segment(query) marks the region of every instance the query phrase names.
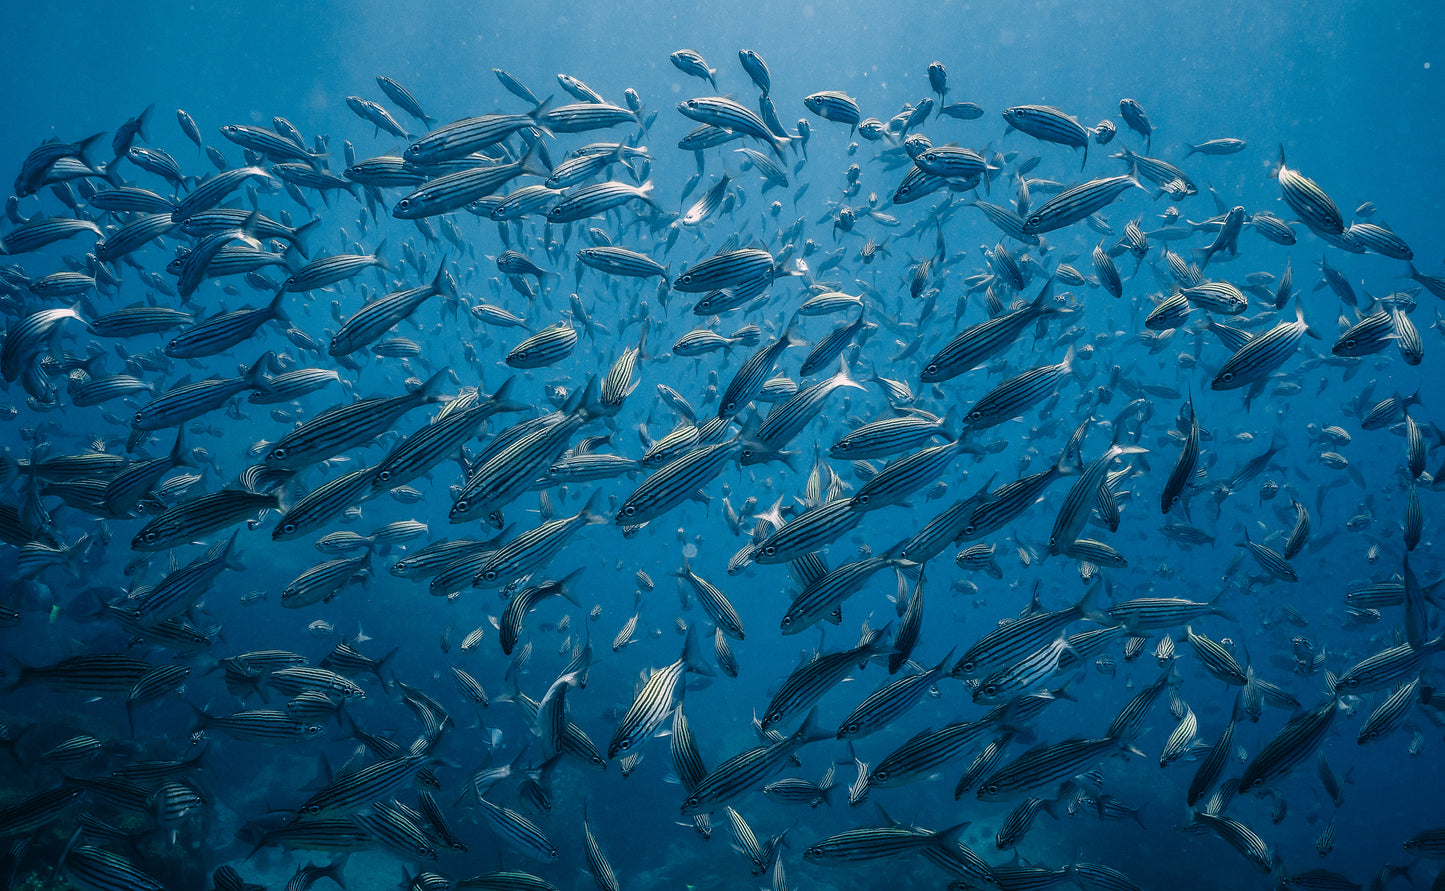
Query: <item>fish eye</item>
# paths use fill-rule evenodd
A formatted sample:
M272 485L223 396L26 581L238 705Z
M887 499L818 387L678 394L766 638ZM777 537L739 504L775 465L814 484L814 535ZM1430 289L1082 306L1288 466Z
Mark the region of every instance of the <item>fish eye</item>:
M982 692L987 696L992 697L997 694L997 686L993 684L989 684L982 688Z
M690 797L685 801L685 806L690 808L695 807L700 803L698 798L694 797Z
M287 450L283 447L277 447L271 451L271 457L278 460L286 458Z
M409 207L410 203L410 198L402 198L398 203L398 207L403 208Z
M692 274L683 274L679 279L682 283L686 284L691 283L692 279Z
M888 770L884 769L874 770L872 780L879 781L885 780L889 777L890 773Z
M972 672L975 666L975 662L969 661L962 663L961 667L963 671L968 672Z
M466 499L463 499L455 502L453 510L459 512L465 512L468 508L468 503Z
M854 498L860 505L864 505L868 504L870 500L870 496L865 493L861 493Z
M288 534L293 534L296 530L296 524L292 523L287 523L282 526L283 533Z
M774 556L777 551L776 547L770 545L762 548L762 553L767 556Z
M850 723L845 727L845 731L850 734L856 733L860 726L856 723Z
M782 620L782 627L790 627L793 621L791 616L785 616Z
M148 532L143 535L145 541L149 543L153 543L157 537L155 532Z
M985 790L988 794L993 795L997 794L999 791L999 787L996 785L988 785Z
M937 374L939 370L938 366L935 364L931 364L925 368L925 373L931 376Z
M488 570L483 574L487 581L495 581L497 577L497 573L493 570Z
M635 515L636 509L633 505L629 505L623 508L623 512L626 516L630 517Z
M389 470L383 470L378 472L377 477L379 481L385 482L391 480L392 472Z
M774 712L767 716L768 723L776 723L782 720L782 716L781 712Z
M413 153L420 153L421 149L420 143L415 143L411 145L409 150Z

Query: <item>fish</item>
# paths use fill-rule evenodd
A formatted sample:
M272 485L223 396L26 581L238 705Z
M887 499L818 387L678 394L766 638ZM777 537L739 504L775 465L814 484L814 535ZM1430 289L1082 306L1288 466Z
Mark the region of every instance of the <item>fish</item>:
M251 79L229 91L258 107L208 125L60 95L99 61L55 51L74 22L30 31L13 54L49 54L9 122L16 185L0 230L0 378L0 562L15 567L0 603L0 748L29 784L0 781L0 885L53 884L38 852L54 839L52 866L83 887L318 885L351 862L405 861L405 887L550 888L583 863L600 888L655 884L661 860L683 884L739 868L733 857L655 823L669 816L706 839L723 814L750 873L780 889L802 864L836 864L843 884L926 859L959 888L1059 884L1131 889L1181 874L1209 887L1240 884L1213 838L1162 861L1091 849L1092 862L1050 852L1039 813L1105 820L1121 840L1183 803L1186 833L1217 836L1281 887L1350 887L1339 875L1284 869L1273 847L1338 857L1361 819L1424 860L1440 855L1439 832L1366 782L1343 792L1362 755L1384 776L1428 775L1440 648L1430 452L1441 441L1432 381L1442 283L1398 106L1425 107L1407 78L1383 94L1370 133L1398 175L1385 184L1341 174L1316 138L1337 121L1309 115L1288 136L1311 178L1256 146L1298 116L1260 92L1248 144L1198 117L1198 94L1169 81L1082 121L1085 99L1004 86L990 116L960 62L872 53L864 80L827 82L785 28L733 68L616 35L633 17L554 20L534 63L580 44L626 49L604 73L573 51L555 82L521 68L441 91L430 37L396 78L326 70L332 116L319 93L277 117ZM481 843L538 865L466 877L464 856ZM914 826L852 808L904 797ZM1295 283L1289 250L1317 250L1318 277ZM1033 27L1015 48L1046 57L1057 35ZM1367 183L1348 219L1325 190ZM1269 795L1272 830L1256 822L1240 793ZM447 23L413 15L394 31L446 35ZM523 24L503 19L487 35L525 49ZM1323 797L1285 791L1314 761ZM107 83L132 96L136 71L111 64ZM941 818L949 779L971 812ZM293 63L324 46L293 27ZM1118 141L1104 170L1089 171L1086 154ZM968 845L1021 852L994 867ZM1187 781L1154 782L1155 758ZM145 45L144 22L111 42ZM161 850L187 850L186 879ZM77 120L38 124L31 106Z

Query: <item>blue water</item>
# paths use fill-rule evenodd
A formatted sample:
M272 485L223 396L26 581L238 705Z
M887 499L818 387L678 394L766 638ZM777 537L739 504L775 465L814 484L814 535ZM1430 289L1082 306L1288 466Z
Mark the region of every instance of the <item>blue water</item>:
M504 67L540 96L568 102L553 75L569 72L618 105L629 87L657 117L645 137L659 206L684 211L725 165L742 191L741 207L660 252L666 233L596 221L620 244L650 253L675 274L718 249L734 230L779 252L776 233L802 216L821 253L846 245L846 261L819 279L877 289L869 304L910 324L909 269L935 250L935 226L903 237L942 197L893 208L888 199L903 174L875 161L882 148L804 110L805 94L840 89L881 120L929 94L927 63L945 62L952 101L978 102L981 120L930 119L920 130L938 142L1043 158L1031 176L1065 184L1125 171L1108 153L1144 145L1119 119L1118 99L1137 98L1154 124L1153 155L1183 166L1202 191L1178 205L1182 222L1214 216L1214 200L1291 218L1271 171L1280 149L1350 216L1364 201L1411 246L1421 272L1442 275L1444 192L1438 186L1441 12L1423 4L1188 4L1157 13L1135 4L921 4L904 9L763 3L689 10L552 3L459 10L449 3L210 7L167 4L3 9L8 123L0 137L0 169L13 171L40 141L108 131L154 102L148 144L168 149L192 176L212 169L175 124L183 108L234 166L242 155L216 128L284 116L307 136L328 135L332 171L343 168L343 139L363 158L405 148L346 108L349 94L384 102L375 75L401 81L438 121L524 108L490 73ZM1228 615L1194 622L1312 709L1329 696L1323 673L1293 674L1292 638L1308 637L1334 674L1395 643L1403 611L1386 607L1378 624L1345 628L1344 592L1400 571L1405 488L1403 428L1360 430L1360 412L1391 393L1421 392L1428 473L1440 469L1441 329L1438 299L1423 290L1411 317L1425 344L1424 363L1409 367L1392 346L1349 369L1318 362L1353 312L1317 283L1320 256L1345 273L1361 300L1413 286L1400 260L1344 253L1297 225L1299 244L1280 248L1246 229L1237 259L1216 258L1208 272L1242 285L1248 272L1292 273L1308 320L1320 334L1280 369L1299 394L1263 394L1246 413L1242 392L1207 389L1226 353L1215 337L1180 329L1169 348L1149 356L1137 340L1163 265L1157 241L1137 278L1126 254L1122 302L1093 287L1069 288L1081 312L1005 353L1007 373L1061 360L1064 327L1080 324L1095 352L1045 409L978 435L1008 443L1000 453L959 459L944 475L948 495L874 513L829 550L829 566L894 545L954 499L1047 467L1075 425L1093 415L1085 460L1107 447L1113 421L1134 397L1152 401L1118 531L1086 529L1127 554L1130 567L1107 572L1116 599L1149 595L1209 599L1224 590ZM141 709L131 737L123 705L29 687L0 696L0 721L29 730L0 769L0 794L25 794L61 780L38 753L79 732L100 737L108 751L77 771L98 777L128 759L182 757L199 707L217 713L262 706L226 695L215 660L260 648L288 648L316 660L362 628L370 656L400 647L385 671L441 700L457 722L439 747L440 800L471 850L424 865L455 880L500 868L526 869L562 888L589 887L582 850L583 804L624 888L733 887L752 880L718 812L709 842L680 820L665 738L649 741L632 776L562 762L552 775L553 811L537 819L561 855L541 864L502 844L461 795L473 770L540 748L502 678L508 667L491 621L505 606L495 590L469 590L448 602L386 572L400 551L375 561L376 577L321 606L284 610L280 589L319 559L309 540L272 544L273 515L239 537L244 572L223 573L203 601L197 624L223 629L209 654L194 657L183 695ZM676 618L712 632L695 600L682 611L672 578L688 542L698 549L691 567L721 587L740 613L748 638L732 642L742 675L693 682L684 706L709 768L757 742L748 722L819 635L780 636L776 625L794 590L783 567L760 566L729 578L726 562L744 542L724 525L722 503L801 498L814 451L888 408L878 388L839 394L793 444L795 463L726 470L706 487L711 504L687 503L625 540L611 524L584 528L547 570L553 578L582 566L578 608L554 598L529 615L522 692L540 700L588 623L597 656L586 687L568 694L571 717L604 749L642 674L677 658ZM387 246L397 276L372 276L287 303L294 325L321 340L368 295L427 280L401 264L401 242L415 242L430 276L443 252L454 256L467 303L496 302L541 327L566 317L567 294L578 291L607 333L555 367L518 376L518 397L546 410L546 385L579 386L636 341L637 325L616 331L646 301L653 323L637 390L615 422L611 452L639 457L638 425L657 439L675 422L652 390L666 382L700 406L712 370L721 391L747 352L670 358L668 345L706 319L691 315L692 294L659 298L656 282L574 275L570 254L587 241L579 225L555 262L538 246L541 224L529 221L522 250L557 274L532 306L500 279L490 258L505 249L494 223L454 212L467 255L396 220L358 222L359 205L343 193L310 205L324 219L313 255ZM1409 756L1410 729L1360 747L1358 728L1388 690L1351 697L1322 749L1347 786L1338 810L1318 783L1312 757L1279 786L1288 813L1273 824L1270 798L1240 797L1228 813L1258 831L1291 873L1321 865L1364 884L1384 866L1411 863L1404 839L1442 821L1439 712L1411 709L1424 749ZM1040 817L1017 849L1024 861L1057 868L1077 859L1113 865L1145 888L1269 887L1270 881L1214 835L1183 833L1192 761L1159 769L1156 758L1175 722L1161 701L1134 756L1100 761L1105 791L1142 810L1140 822L1100 822L1089 809ZM949 794L972 755L952 760L930 781L873 792L858 809L845 802L856 769L843 743L819 742L778 775L817 779L834 762L840 785L820 808L781 805L755 792L733 802L760 838L788 832L782 857L791 887L871 888L902 879L941 887L949 877L917 857L833 867L803 860L807 846L835 832L892 818L932 830L971 820L964 842L998 865L992 836L1011 807ZM280 887L305 856L268 849L249 862L235 830L271 809L296 808L324 761L339 767L355 747L333 723L324 741L282 750L210 735L203 812L177 827L184 868L158 854L155 835L130 856L177 888L230 861L250 880ZM58 567L20 582L11 546L0 547L0 575L23 622L0 634L7 659L40 666L78 652L126 652L127 634L96 617L91 588L123 593L137 520L98 521L48 498L61 542L102 535L77 579ZM1064 608L1085 591L1074 560L1019 561L1018 546L1045 547L1068 480L994 537L1003 580L955 569L950 548L928 569L924 632L914 659L929 667L1021 611L1036 584L1046 609ZM751 106L754 92L735 55L748 47L767 60L782 124L806 119L813 135L790 187L760 193L760 176L738 168L737 142L708 152L703 184L682 198L696 163L675 142L694 126L674 105L713 90L670 65L667 54L689 46L718 68L718 91ZM955 207L942 228L950 258L929 341L916 357L890 364L912 336L876 329L852 371L908 381L923 409L965 408L1006 375L982 370L930 390L917 371L952 332L954 305L1000 235L976 210ZM423 342L425 365L370 360L349 393L388 396L443 365L489 392L509 374L500 359L525 333L455 321L431 304L394 332ZM1208 439L1201 460L1212 488L1281 435L1286 445L1272 465L1215 511L1208 488L1195 497L1190 518L1217 542L1186 549L1159 534L1158 495L1179 447L1165 435L1189 392ZM18 381L0 398L18 411L0 430L9 457L24 458L39 424L54 455L125 450L127 407L73 408L60 381L60 406L46 413L27 405ZM1154 640L1111 678L1090 668L1033 728L1038 742L1099 735L1135 690L1157 677ZM219 411L188 426L215 464L195 492L224 485L291 426L242 401L243 420ZM1057 105L1088 126L1109 117L1121 130L1111 146L1091 145L1083 174L1077 152L1004 130L999 111L1020 103ZM446 523L458 469L451 460L414 484L427 498L414 506L379 497L346 527L362 533L401 518L427 522L431 539L487 532ZM946 679L917 707L855 748L872 765L920 729L981 715L960 683ZM1247 584L1257 567L1235 544L1290 530L1292 494L1311 510L1314 542L1294 561L1299 583ZM1182 687L1206 744L1224 727L1237 692L1206 675L1175 628ZM896 622L892 571L846 603L841 627L825 625L824 650L854 645L859 623ZM409 745L420 726L395 692L363 678L367 700L349 711L361 727ZM874 193L896 229L860 215L856 231L836 243L831 221L852 163L862 166L858 208ZM230 375L264 349L297 352L271 325L252 341L164 377ZM722 319L722 334L754 321L775 337L805 292L801 279L786 279L763 309ZM1086 273L1100 234L1081 223L1049 235L1044 267L1067 261ZM1424 533L1411 565L1427 585L1445 573L1435 548L1441 496L1421 481ZM874 664L822 699L821 723L832 728L885 677ZM419 863L368 852L348 867L349 887L388 887ZM207 282L188 307L202 317L270 299L233 278L235 297ZM1138 215L1151 230L1169 202L1134 191L1104 212L1117 236ZM46 877L79 811L71 811L38 838L20 871ZM9 260L37 278L91 249L84 237ZM614 655L608 643L633 610L636 570L651 574L636 643ZM1288 717L1271 706L1258 724L1240 722L1235 745L1253 757ZM121 294L92 298L98 314L147 298L136 271L123 266ZM1186 144L1229 135L1249 142L1240 155L1183 159ZM448 665L473 673L495 700L478 710L457 696ZM1318 428L1344 427L1349 471L1323 465ZM306 488L382 457L375 446L301 477ZM635 127L549 141L553 159L589 141L626 139ZM334 385L301 401L294 418L311 417L344 398ZM20 203L23 215L67 213L46 190ZM520 531L538 522L531 493L506 511ZM559 516L581 509L588 485L551 495ZM58 348L82 355L94 339L75 326L63 329ZM309 213L279 193L262 205L302 223ZM1322 861L1314 840L1333 817L1339 843ZM162 275L173 244L134 255ZM122 162L123 176L168 195L164 182ZM891 252L868 266L856 258L867 237ZM642 478L595 483L620 502ZM1006 173L983 199L1006 204L1015 186ZM963 323L986 319L981 292L968 298ZM158 664L177 657L143 645L130 651ZM810 319L802 336L817 341L834 322ZM164 344L156 334L124 345L133 354ZM520 809L513 784L497 787L497 801ZM462 637L483 626L482 646L462 653ZM1437 868L1423 860L1411 875L1422 888ZM845 460L831 463L853 488L861 484ZM425 421L419 410L397 424L405 435ZM159 456L172 440L164 430L146 448ZM328 638L307 630L319 618L335 627ZM334 368L323 351L298 363ZM779 365L796 378L796 348ZM18 479L2 500L20 503Z

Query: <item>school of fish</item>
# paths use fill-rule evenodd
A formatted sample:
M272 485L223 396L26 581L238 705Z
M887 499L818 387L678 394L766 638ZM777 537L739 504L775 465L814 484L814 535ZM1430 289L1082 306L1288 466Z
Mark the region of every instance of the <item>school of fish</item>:
M842 90L775 96L768 63L746 48L732 67L683 49L670 56L682 99L653 109L631 88L614 104L568 73L541 91L499 68L468 109L441 111L385 75L346 99L356 131L315 137L296 125L161 120L154 107L96 136L40 142L19 164L0 231L4 438L0 470L0 747L0 888L250 889L260 869L285 869L287 890L360 880L348 857L389 864L382 886L412 890L688 887L875 887L888 876L939 889L1148 888L1129 858L1049 841L1090 820L1203 853L1187 868L1229 870L1197 887L1326 888L1445 887L1445 827L1394 822L1388 801L1331 768L1371 748L1417 764L1437 756L1445 714L1438 519L1441 397L1397 382L1439 378L1444 287L1363 195L1341 212L1350 183L1312 180L1308 148L1259 147L1222 133L1156 133L1143 105L1127 97L1093 126L1048 104L987 109L960 99L943 61L926 66L930 94L899 110L864 108ZM1330 869L1337 820L1372 808L1398 843L1367 876ZM1285 861L1272 836L1316 824L1318 862ZM1220 194L1206 184L1234 166L1263 170L1270 176L1253 195ZM1365 252L1397 262L1399 278L1363 280L1349 270ZM693 168L686 182L654 182L657 171Z

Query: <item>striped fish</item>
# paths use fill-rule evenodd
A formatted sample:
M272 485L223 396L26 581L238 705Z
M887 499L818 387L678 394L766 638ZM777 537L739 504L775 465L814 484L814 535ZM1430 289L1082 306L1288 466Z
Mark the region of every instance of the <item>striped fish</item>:
M1340 236L1344 231L1343 218L1337 207L1325 192L1312 180L1287 166L1283 147L1281 144L1278 165L1275 175L1280 186L1282 197L1303 223L1321 236Z
M473 587L492 588L506 585L546 566L574 534L584 526L606 522L605 518L595 512L602 494L601 489L595 489L587 502L576 514L544 523L519 535L514 539L489 554L478 566L472 581Z
M280 496L275 493L257 493L231 489L225 489L179 502L146 524L133 538L131 546L134 551L160 551L188 542L228 527L259 512L280 507Z
M1119 741L1112 738L1088 739L1071 738L1057 743L1038 746L1000 768L981 782L976 791L976 797L982 801L1004 801L1056 783L1081 772L1119 746Z
M1109 465L1120 456L1147 452L1142 447L1114 444L1102 455L1084 469L1070 490L1059 510L1049 537L1049 551L1051 555L1062 555L1077 538L1092 512L1098 492L1106 477Z
M0 372L6 381L14 381L19 377L25 366L44 349L46 343L62 323L68 320L75 320L88 325L74 307L43 310L33 313L10 325L0 350Z
M606 182L588 186L566 196L547 211L547 220L554 224L571 222L601 215L634 199L640 199L651 204L655 203L651 196L655 184L649 181L639 186L618 182Z
M749 466L775 457L775 453L790 443L806 425L818 416L826 399L835 391L843 388L866 389L850 376L845 365L840 362L839 371L832 377L798 391L784 402L774 406L749 438L762 448L746 447L740 455L740 465Z
M1047 201L1023 220L1022 232L1026 235L1035 236L1059 229L1088 218L1113 203L1128 190L1143 187L1132 173L1128 175L1096 179L1064 190Z
M248 396L248 401L253 404L267 405L290 402L312 393L333 382L340 382L340 373L334 369L312 368L301 368L272 377L267 380L265 389L253 390Z
M872 577L885 568L896 567L910 568L917 565L891 552L843 564L805 587L793 600L778 626L784 635L796 634L825 618L832 616L841 604L864 587Z
M577 252L576 257L581 264L598 270L606 274L628 277L645 278L660 275L665 281L670 278L668 269L644 254L621 247L609 246L584 248Z
M34 218L16 226L0 237L0 253L13 255L35 251L61 240L86 232L101 236L103 231L91 220L64 217Z
M378 494L385 489L393 489L419 478L456 451L464 442L473 437L482 424L495 413L519 411L525 407L510 400L509 395L514 385L514 379L508 378L489 396L468 407L460 408L461 396L448 404L445 417L440 416L396 445L373 469L372 484Z
M821 697L839 684L855 664L861 668L872 656L887 650L887 645L880 641L881 634L866 634L857 646L850 649L820 654L796 667L776 690L763 714L760 725L767 730L812 708Z
M328 355L337 357L347 355L371 344L397 324L406 319L432 296L443 294L455 296L454 284L446 271L446 257L439 264L437 272L429 285L393 292L369 302L345 321L328 343Z
M1407 365L1418 366L1423 360L1423 343L1417 330L1397 301L1389 309L1396 346Z
M501 840L527 856L542 862L554 862L560 853L538 826L517 812L478 797L477 802L482 817Z
M136 411L132 418L132 426L135 431L152 431L176 426L219 408L238 393L248 390L265 390L269 384L265 369L275 360L275 354L267 351L239 377L228 379L210 379L175 387Z
M141 871L123 856L92 845L76 845L64 851L60 866L66 877L80 886L98 891L164 891L164 887L160 881Z
M280 599L283 607L296 609L322 602L330 602L345 586L358 577L366 578L370 575L371 552L367 551L354 558L343 558L324 562L307 569L290 582L281 592Z
M310 818L349 813L365 807L376 801L391 797L414 782L418 772L434 760L432 755L423 752L403 755L383 760L341 775L308 798L298 810L304 816Z
M839 740L852 741L883 729L895 719L910 710L936 682L943 673L945 665L953 658L952 651L931 669L885 682L853 709L840 725L836 735Z
M620 884L612 867L594 833L587 816L585 804L583 814L583 846L588 868L599 891L620 891Z
M1233 739L1239 707L1237 702L1235 712L1231 716L1229 722L1216 740L1200 760L1187 792L1186 801L1189 807L1193 807L1213 789L1222 774L1226 762L1233 750Z
M947 853L958 847L958 840L969 823L963 823L938 832L901 826L875 826L848 830L818 841L803 851L804 861L825 864L866 862L917 853L926 848L935 848Z
M286 510L272 531L272 540L277 541L291 540L323 528L347 509L359 505L377 493L372 484L377 469L368 467L335 477L305 495Z
M768 143L779 158L783 158L782 150L789 142L790 138L773 133L758 115L735 101L721 96L692 98L679 103L676 109L686 117L699 123L746 135Z
M1039 140L1084 149L1081 169L1086 165L1089 141L1089 131L1074 118L1051 106L1031 105L1022 105L1005 109L1002 113L1010 131L1016 129Z
M958 455L970 446L962 435L952 442L927 448L892 461L862 486L850 501L857 512L870 511L904 502L913 494L936 481Z
M1204 825L1231 846L1262 872L1269 873L1275 869L1275 855L1267 847L1261 838L1244 824L1232 818L1197 811L1193 818Z
M1392 314L1382 308L1372 314L1365 316L1340 335L1332 349L1333 355L1347 357L1358 357L1382 351L1396 336Z
M1309 333L1315 336L1304 319L1302 307L1296 304L1296 321L1280 323L1262 334L1254 336L1236 350L1211 381L1211 389L1218 391L1247 387L1262 387L1264 381L1295 353L1302 335Z
M1058 671L1060 660L1069 645L1067 637L1062 634L1053 641L1012 665L997 671L980 680L971 695L975 703L992 704L1005 702L1032 690L1043 681Z
M538 116L546 111L547 103L541 103L530 112L522 115L490 114L465 119L434 129L409 145L403 153L403 158L413 164L428 165L464 157L474 152L495 145L521 129L539 130Z
M538 118L538 122L553 133L580 133L598 129L604 129L622 124L639 123L637 115L634 111L604 102L594 95L580 102L556 107L548 110Z
M1374 709L1361 727L1357 736L1357 742L1361 745L1380 740L1391 733L1400 726L1415 703L1420 683L1420 678L1416 678L1400 685L1383 701Z
M679 505L720 474L728 462L737 459L747 442L739 439L733 439L724 442L695 448L664 466L637 487L616 512L615 521L618 526L630 526L644 523L661 516Z
M449 212L466 206L492 195L509 182L523 175L546 176L549 170L539 162L540 142L533 144L523 156L514 162L472 167L427 180L411 193L398 200L391 210L395 219L417 220Z
M998 670L1015 664L1028 655L1037 652L1057 637L1065 626L1082 619L1113 625L1109 618L1096 610L1095 601L1098 594L1098 584L1091 587L1079 601L1069 608L1053 612L1038 612L1001 626L985 635L976 642L959 658L950 671L951 676L964 680L980 679Z
M1165 767L1182 757L1192 746L1197 735L1198 725L1197 719L1191 708L1185 703L1184 713L1167 739L1159 759L1160 768Z
M1073 374L1075 348L1071 345L1064 360L1056 365L1040 366L1010 378L996 386L976 402L964 415L965 423L971 429L979 430L996 426L1037 406L1054 393L1063 379Z
M1110 157L1123 160L1142 177L1158 186L1176 200L1198 194L1198 188L1183 170L1168 162L1139 155L1126 148L1121 152Z
M304 292L321 288L352 278L367 268L376 267L383 269L390 268L382 257L386 242L384 238L372 253L363 255L341 254L319 258L310 262L284 280L284 290L288 292Z
M0 838L30 833L63 816L79 799L84 793L84 789L68 784L56 788L43 790L12 802L0 809Z
M797 517L756 544L752 552L753 561L763 565L787 563L801 556L818 550L855 528L862 519L863 511L856 510L849 499L843 498L822 504Z
M681 655L677 661L654 672L639 692L619 723L608 746L608 757L613 758L636 747L652 733L681 703L686 672L692 671L709 676L713 671L703 660L694 628L689 628Z
M1289 582L1298 582L1298 576L1294 569L1280 553L1265 545L1252 541L1249 536L1248 528L1245 527L1245 541L1241 544L1251 555L1260 567L1266 571L1271 577Z
M957 179L982 178L991 170L988 162L978 153L970 149L954 145L930 147L913 158L914 163L918 169L930 176L946 179Z
M1361 661L1347 670L1336 679L1333 686L1335 690L1354 693L1391 687L1417 675L1425 659L1445 648L1445 634L1418 646L1413 646L1408 642L1388 648Z
M1261 793L1286 775L1305 760L1311 757L1323 741L1340 709L1338 699L1332 698L1320 707L1296 715L1256 753L1246 766L1240 781L1240 790Z
M761 788L762 781L775 772L804 745L833 737L818 724L815 711L810 711L797 731L769 745L747 750L719 764L694 787L683 802L681 809L683 816L714 812L728 802L750 791Z
M544 208L563 194L562 187L552 185L562 167L558 166L546 180L549 185L531 184L513 189L488 214L491 219L499 222L516 220L542 212Z
M1212 602L1197 602L1182 598L1136 598L1112 605L1106 611L1113 621L1122 624L1131 632L1138 633L1175 627L1186 624L1196 617L1207 615L1219 615L1228 617L1219 604L1222 595L1218 595Z
M601 415L615 415L620 411L627 397L631 395L638 385L634 378L636 366L642 356L650 327L644 324L637 345L624 350L620 356L614 361L602 383L596 399L584 399L584 405L589 405L594 413Z
M759 249L742 249L717 254L686 269L673 280L672 289L682 293L705 293L710 291L741 286L750 283L761 281L770 283L774 280L776 266L774 258L768 251Z
M985 733L994 728L993 721L982 720L969 722L954 722L936 730L923 730L880 760L867 776L867 785L883 788L894 787L923 779L940 766L976 746Z
M534 369L552 365L570 356L579 341L577 331L567 322L559 322L522 341L509 352L504 360L508 366L520 369Z
M265 464L270 467L297 469L313 464L365 443L390 430L402 415L422 405L440 401L439 390L448 375L448 369L442 369L414 391L395 397L374 397L335 407L297 426L279 440L265 456Z
M1063 311L1054 306L1052 276L1034 300L1026 306L969 327L952 338L930 361L923 370L921 378L926 384L949 380L988 361L1011 346L1032 322Z
M745 634L740 616L721 590L705 579L693 572L687 557L685 555L683 566L673 574L680 579L686 580L706 612L719 631L736 640L743 641Z

